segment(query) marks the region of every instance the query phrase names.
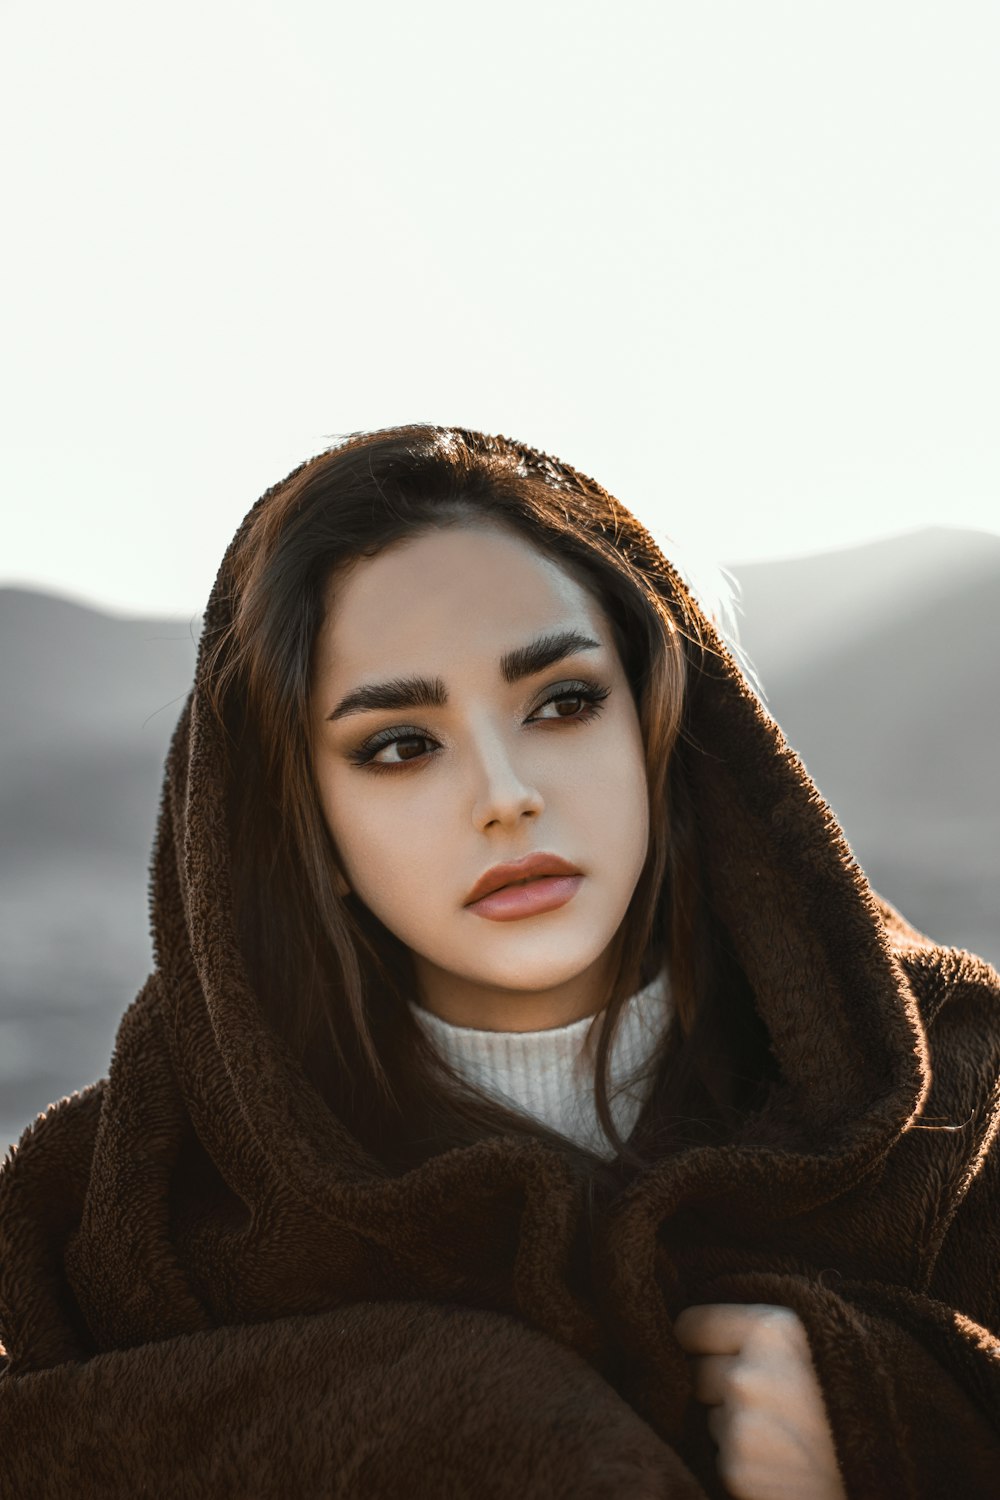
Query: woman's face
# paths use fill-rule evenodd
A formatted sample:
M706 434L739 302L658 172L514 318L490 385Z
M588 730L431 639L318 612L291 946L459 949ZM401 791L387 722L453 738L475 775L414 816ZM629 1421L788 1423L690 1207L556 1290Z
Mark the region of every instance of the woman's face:
M648 839L647 784L638 716L609 623L587 591L527 541L489 523L472 522L421 535L354 564L327 591L327 613L316 644L311 693L317 783L325 818L352 892L412 951L420 991L413 999L454 1024L509 1031L548 1029L596 1012L606 1002L615 956L611 948L645 862ZM554 909L504 921L490 920L467 905L472 887L489 868L536 851L560 855L583 874L571 899ZM440 681L442 701L434 706L334 711L358 689L411 677ZM597 649L579 649L511 683L501 674L501 657L546 635L573 630L597 643ZM583 692L608 693L593 711Z

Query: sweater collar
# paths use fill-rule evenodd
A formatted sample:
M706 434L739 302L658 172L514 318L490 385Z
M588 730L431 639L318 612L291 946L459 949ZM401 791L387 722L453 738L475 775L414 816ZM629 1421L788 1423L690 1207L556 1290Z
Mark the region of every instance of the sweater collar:
M442 1056L464 1079L505 1103L565 1135L608 1159L614 1154L598 1119L594 1097L593 1050L584 1046L595 1017L590 1014L566 1025L532 1031L496 1031L453 1024L411 1000L410 1010ZM609 1065L610 1108L618 1132L627 1139L651 1091L654 1075L648 1066L673 1015L667 966L625 1002L612 1043Z

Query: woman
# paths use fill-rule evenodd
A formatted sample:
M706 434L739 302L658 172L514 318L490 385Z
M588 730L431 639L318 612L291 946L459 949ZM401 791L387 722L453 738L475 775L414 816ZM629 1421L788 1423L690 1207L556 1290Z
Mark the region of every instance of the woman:
M934 945L872 891L822 797L680 577L639 522L593 480L522 444L461 429L413 426L354 436L297 468L253 506L224 557L205 616L195 680L169 750L150 879L155 968L121 1023L108 1075L30 1124L0 1174L0 1493L200 1494L773 1497L994 1496L1000 1471L999 974L976 955Z

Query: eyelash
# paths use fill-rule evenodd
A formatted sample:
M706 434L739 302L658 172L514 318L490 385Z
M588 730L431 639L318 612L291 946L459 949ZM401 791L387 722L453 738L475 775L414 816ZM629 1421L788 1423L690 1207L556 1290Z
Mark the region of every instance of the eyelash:
M429 757L425 755L394 763L379 763L374 761L373 756L389 745L415 740L430 740L432 737L414 729L384 731L350 753L348 759L374 773L402 771L411 765L423 763ZM612 690L593 682L579 681L561 686L538 705L539 710L551 703L578 698L586 705L585 709L573 717L548 720L542 722L562 722L572 725L589 723L603 711L603 703Z

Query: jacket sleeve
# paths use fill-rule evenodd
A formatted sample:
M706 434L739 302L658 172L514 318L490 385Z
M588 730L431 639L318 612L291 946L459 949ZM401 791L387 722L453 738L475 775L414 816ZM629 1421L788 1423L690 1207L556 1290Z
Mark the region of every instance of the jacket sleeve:
M703 1489L678 1457L583 1358L507 1315L446 1303L354 1303L336 1311L198 1332L18 1374L0 1373L0 1495L30 1500L96 1493L114 1500L154 1497L339 1497L369 1500L467 1500L467 1496L551 1500L704 1500Z

